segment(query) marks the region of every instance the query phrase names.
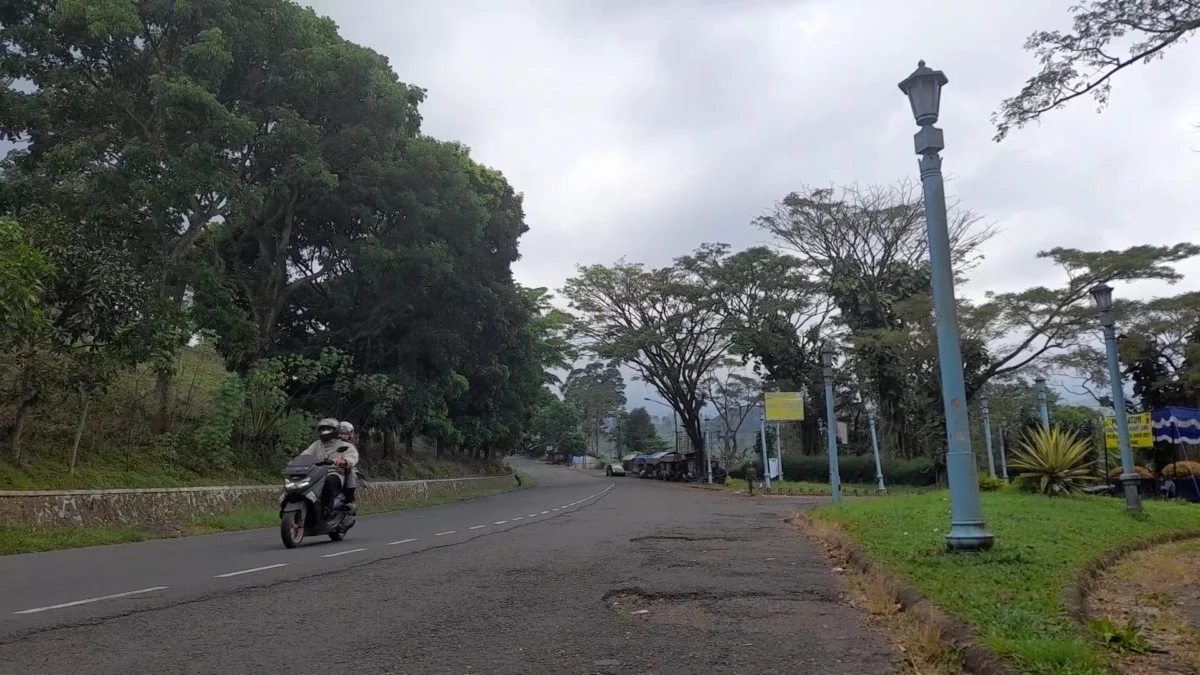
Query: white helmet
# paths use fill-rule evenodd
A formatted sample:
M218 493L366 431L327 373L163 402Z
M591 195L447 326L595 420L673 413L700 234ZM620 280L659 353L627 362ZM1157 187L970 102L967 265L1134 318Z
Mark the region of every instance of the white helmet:
M339 432L342 438L347 441L353 440L354 427L349 421L341 421L338 426Z

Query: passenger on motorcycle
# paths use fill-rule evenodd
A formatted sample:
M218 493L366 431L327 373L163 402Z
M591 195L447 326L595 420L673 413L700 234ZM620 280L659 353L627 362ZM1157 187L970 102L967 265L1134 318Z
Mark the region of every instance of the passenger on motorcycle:
M343 470L342 491L346 506L352 513L354 504L355 494L358 484L355 468L359 459L358 451L354 445L340 438L339 422L331 418L321 419L317 426L319 440L314 442L300 454L313 456L320 460L331 460L336 467Z
M349 443L353 442L354 427L349 421L341 421L339 424L339 437L343 440Z

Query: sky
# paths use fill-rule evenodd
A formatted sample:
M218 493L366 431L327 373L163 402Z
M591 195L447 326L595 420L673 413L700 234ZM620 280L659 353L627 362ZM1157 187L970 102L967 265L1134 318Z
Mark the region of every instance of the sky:
M911 138L916 129L906 99L896 85L923 59L948 75L939 125L945 130L944 170L951 179L948 191L1002 231L984 247L985 260L958 293L970 298L1064 280L1052 264L1036 259L1036 252L1058 246L1111 250L1144 243L1168 244L1193 238L1195 210L1189 207L1200 177L1200 89L1187 85L1200 69L1200 46L1172 48L1163 60L1126 71L1114 83L1111 105L1099 115L1091 99L1078 101L996 145L989 115L1036 71L1036 61L1021 46L1031 31L1069 28L1071 0L1009 0L1001 5L947 0L444 0L310 0L309 4L338 23L344 36L386 55L401 79L429 90L423 113L426 133L467 143L477 160L501 170L524 196L529 228L515 273L521 283L558 289L578 264L611 263L621 258L662 266L703 242L721 241L739 248L768 241L750 222L791 190L834 183L886 183L919 176ZM1118 295L1142 297L1195 288L1200 260L1180 267L1192 275L1175 289L1149 283L1117 288ZM645 394L631 382L631 403Z

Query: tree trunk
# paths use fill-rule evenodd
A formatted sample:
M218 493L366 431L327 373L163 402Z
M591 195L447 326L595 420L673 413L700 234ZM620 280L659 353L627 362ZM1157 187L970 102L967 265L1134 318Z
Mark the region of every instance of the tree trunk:
M21 402L18 408L11 432L10 437L10 441L14 463L19 464L22 462L22 445L23 429L33 402L32 397L26 397Z
M168 369L159 370L156 377L156 395L158 406L153 425L154 433L163 434L167 433L171 430L172 394L174 375L174 369L173 365Z
M414 434L410 432L405 434L404 440L405 448L405 455L409 457L415 456L414 441Z
M393 441L393 430L389 427L384 427L382 430L382 453L381 458L387 460L392 457Z
M436 457L440 460L443 455L443 450L444 444L443 440L440 436L435 439L435 449Z
M83 407L80 418L78 423L69 464L69 474L74 474L77 460L78 451L81 439L86 423L90 402L90 397L81 393L81 398L83 401Z

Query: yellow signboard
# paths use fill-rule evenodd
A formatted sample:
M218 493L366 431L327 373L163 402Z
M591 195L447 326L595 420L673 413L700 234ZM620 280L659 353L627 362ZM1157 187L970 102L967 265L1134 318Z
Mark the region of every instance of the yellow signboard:
M765 400L765 421L779 422L788 421L804 421L804 411L803 394L799 392L768 392L764 394Z
M1148 449L1153 447L1153 431L1151 423L1151 414L1147 413L1131 414L1127 416L1130 438L1131 449ZM1115 417L1104 417L1106 448L1111 449L1118 449L1119 444Z

